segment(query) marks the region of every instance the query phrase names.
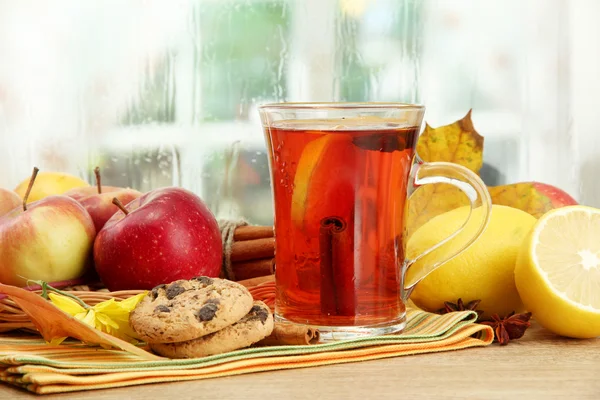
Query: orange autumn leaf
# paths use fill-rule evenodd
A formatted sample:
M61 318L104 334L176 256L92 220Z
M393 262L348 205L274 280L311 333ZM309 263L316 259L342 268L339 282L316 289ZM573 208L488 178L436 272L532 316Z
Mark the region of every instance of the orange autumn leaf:
M5 294L11 298L29 317L34 325L46 341L50 342L56 339L67 337L78 339L85 343L110 347L120 349L149 360L159 360L163 358L148 352L125 341L100 331L84 323L65 313L39 295L21 288L3 284L0 284L0 293Z
M430 162L442 161L456 163L478 173L483 164L483 146L484 138L475 130L471 118L471 109L465 117L449 125L433 128L427 125L417 144L417 154L423 161ZM466 196L458 189L448 184L435 184L421 187L411 195L408 209L407 228L409 235L430 219L440 214L460 206L469 204Z

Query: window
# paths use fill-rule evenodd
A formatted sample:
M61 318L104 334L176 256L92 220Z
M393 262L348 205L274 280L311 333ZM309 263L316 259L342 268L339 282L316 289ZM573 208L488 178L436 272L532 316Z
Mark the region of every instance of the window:
M136 187L140 190L179 184L201 195L219 216L243 216L253 222L267 224L272 222L270 185L264 139L255 107L264 102L287 101L395 101L424 103L427 107L426 121L434 126L453 122L472 108L475 125L486 140L482 177L491 185L532 179L556 184L588 204L600 206L600 191L595 177L598 167L597 119L592 95L600 88L600 32L591 16L600 15L600 4L592 0L565 2L557 0L540 1L412 0L221 0L133 1L0 2L0 180L0 186L13 187L27 175L34 164L43 169L69 171L91 180L93 167L100 164L106 184Z

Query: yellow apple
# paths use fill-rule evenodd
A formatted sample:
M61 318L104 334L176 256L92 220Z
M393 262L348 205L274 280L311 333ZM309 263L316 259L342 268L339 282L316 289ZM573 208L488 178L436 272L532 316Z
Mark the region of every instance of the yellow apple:
M28 198L28 202L33 202L44 198L48 196L62 194L69 190L74 188L90 186L87 182L73 175L57 172L40 172L37 176L35 183ZM15 189L18 196L23 197L31 180L29 178L22 181Z
M60 195L47 197L39 201L30 203L25 211L20 206L0 217L0 283L18 286L25 286L28 280L40 280L51 282L78 278L82 276L90 265L93 242L96 234L93 221L85 208L72 198Z
M93 244L96 233L93 220L84 207L75 200L66 196L49 196L21 207L17 207L0 217L0 283L18 286L26 286L29 280L38 280L53 282L79 278L84 275L91 264ZM23 198L26 203L39 169L34 168L33 173Z
M0 188L0 217L21 204L22 200L16 193L12 191Z

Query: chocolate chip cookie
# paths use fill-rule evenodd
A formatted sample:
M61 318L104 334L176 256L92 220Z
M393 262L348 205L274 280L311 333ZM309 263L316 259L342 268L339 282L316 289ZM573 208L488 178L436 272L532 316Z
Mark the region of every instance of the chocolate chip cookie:
M166 343L186 341L213 333L238 321L248 313L253 305L253 298L249 291L243 286L235 282L222 279L203 277L199 277L188 280L179 280L166 285L160 285L152 289L130 314L130 325L141 339L149 343Z
M154 343L150 344L151 349L156 353L163 356L171 358L195 358L218 354L235 350L247 347L270 335L273 329L273 317L267 305L260 301L256 301L248 314L239 321L218 331L196 339L177 343Z

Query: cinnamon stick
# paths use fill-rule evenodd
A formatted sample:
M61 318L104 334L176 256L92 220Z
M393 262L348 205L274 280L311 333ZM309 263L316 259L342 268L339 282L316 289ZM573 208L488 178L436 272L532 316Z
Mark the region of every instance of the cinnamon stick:
M268 275L272 275L274 272L274 258L269 258L240 262L233 263L231 264L236 280L242 280L254 278Z
M250 288L266 282L275 282L275 276L273 275L269 275L267 276L263 276L255 278L242 280L236 282L238 283L246 287L246 288Z
M320 264L320 274L321 278L320 287L320 300L321 312L325 315L337 315L336 297L335 290L336 289L334 280L333 271L332 237L332 229L336 229L335 226L326 221L322 221L321 224L319 236ZM340 226L338 229L342 229Z
M267 337L258 342L257 345L269 346L284 345L308 345L317 344L319 341L320 335L318 330L312 327L286 323L275 323L272 333Z
M320 292L321 312L325 315L336 315L351 316L355 315L356 305L356 293L354 285L353 234L352 230L347 228L347 223L339 217L327 217L322 219L319 234L321 283Z
M275 242L274 238L263 238L261 239L257 239L234 242L231 247L231 254L230 259L232 263L274 257L275 249Z
M233 240L236 241L241 241L258 239L265 238L274 237L274 231L272 226L251 226L241 226L235 229Z

